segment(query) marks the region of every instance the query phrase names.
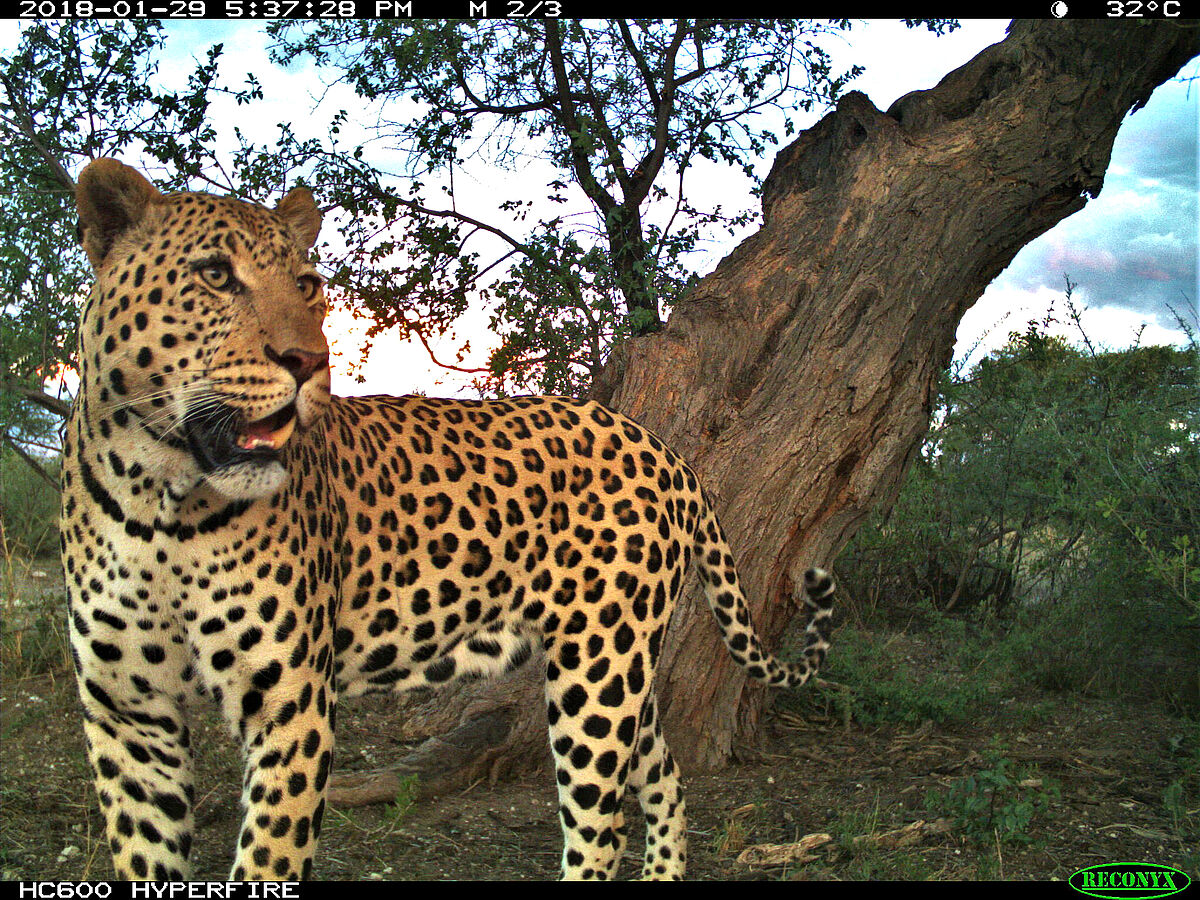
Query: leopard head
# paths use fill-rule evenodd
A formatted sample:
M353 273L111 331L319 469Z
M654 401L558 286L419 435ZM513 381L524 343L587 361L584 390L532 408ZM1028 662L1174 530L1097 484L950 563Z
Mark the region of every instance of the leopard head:
M321 226L321 214L307 188L293 188L273 210L233 198L200 193L161 194L142 174L110 158L91 162L80 175L76 194L82 244L95 272L95 284L83 311L80 328L81 411L88 433L100 433L128 463L173 484L204 484L232 499L255 499L272 495L286 483L296 444L320 419L329 405L328 345L322 331L325 308L323 281L308 258Z

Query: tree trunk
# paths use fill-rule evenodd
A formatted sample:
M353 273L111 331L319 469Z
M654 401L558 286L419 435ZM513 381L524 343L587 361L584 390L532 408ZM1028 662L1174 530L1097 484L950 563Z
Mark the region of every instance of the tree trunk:
M630 209L624 203L608 211L606 215L607 236L617 283L625 299L628 313L632 318L632 332L635 337L660 332L662 325L658 311L658 303L647 271L650 261L643 234L640 214L637 208Z
M794 612L804 567L830 565L872 508L891 503L927 428L936 375L949 364L959 319L1023 246L1097 195L1123 118L1200 50L1200 31L1174 23L1015 22L1007 39L985 50L931 90L908 94L883 113L856 91L780 153L763 187L764 224L678 304L662 333L629 340L610 360L595 394L660 434L695 467L712 497L735 552L757 626L768 647L776 647ZM752 741L767 694L746 681L725 652L704 602L691 590L675 614L657 678L668 740L686 774L720 768L739 744ZM471 689L437 699L438 722L472 702L464 721L479 733L507 736L478 763L455 766L461 780L548 757L537 664L485 701Z

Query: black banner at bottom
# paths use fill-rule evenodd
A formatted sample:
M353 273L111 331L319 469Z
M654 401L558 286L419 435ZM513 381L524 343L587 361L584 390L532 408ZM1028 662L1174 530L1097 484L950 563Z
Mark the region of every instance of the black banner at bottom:
M323 885L319 882L152 882L92 881L88 882L22 881L6 883L1 900L303 900L320 896Z

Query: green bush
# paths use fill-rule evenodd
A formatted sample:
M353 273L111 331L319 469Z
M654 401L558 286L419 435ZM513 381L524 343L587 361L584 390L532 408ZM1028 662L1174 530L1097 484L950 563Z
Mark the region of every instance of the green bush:
M906 622L921 605L956 614L977 609L1004 621L1010 640L1024 635L1026 658L1019 671L1030 682L1053 689L1156 694L1159 698L1200 708L1200 433L1200 348L1135 347L1119 351L1073 348L1035 324L965 373L946 373L929 433L890 513L873 517L858 533L837 564L839 579L861 616L878 610Z
M1028 656L1029 639L1020 629L1009 629L993 618L977 615L955 618L924 605L919 611L921 622L911 622L908 631L899 634L850 625L838 630L836 652L831 654L826 670L828 677L846 689L832 693L833 702L841 705L843 716L869 726L885 723L918 724L928 720L941 724L975 721L981 713L995 710L1018 690L1021 671Z
M1185 852L1183 859L1184 868L1194 881L1200 879L1200 732L1194 729L1188 734L1180 737L1174 742L1176 751L1182 759L1180 775L1169 783L1163 794L1163 805L1176 837L1190 850Z
M986 753L987 768L955 780L946 791L931 792L926 798L927 809L933 814L951 817L957 831L977 845L988 846L996 844L1033 844L1030 828L1036 820L1044 817L1061 792L1057 783L1049 778L1039 776L1034 769L1019 767L997 750Z

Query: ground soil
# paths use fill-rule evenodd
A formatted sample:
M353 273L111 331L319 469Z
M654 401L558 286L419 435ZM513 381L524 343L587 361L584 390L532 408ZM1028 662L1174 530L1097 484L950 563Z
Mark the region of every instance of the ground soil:
M1196 737L1185 733L1186 722L1150 707L1049 696L1015 699L1004 716L957 727L925 725L868 728L839 720L815 690L773 709L759 746L719 774L685 778L690 824L689 878L710 880L997 879L1064 879L1081 867L1112 861L1150 861L1195 872L1195 810L1172 814L1163 794L1183 766L1180 747ZM459 795L417 800L409 809L379 805L328 811L315 875L328 880L494 880L555 878L560 852L552 777L544 771L501 785L478 784ZM0 688L0 876L4 879L103 879L112 876L100 815L90 783L71 674L61 671L5 682ZM957 780L994 765L988 749L997 747L1038 793L1058 793L1022 832L1030 843L975 842L929 801ZM225 880L238 823L239 768L235 746L207 711L198 725L198 835L194 857L198 879ZM394 739L394 700L373 697L340 705L338 766L344 771L385 768L409 748ZM787 844L817 832L832 836L813 850L809 861L753 865L738 858L754 844ZM621 876L637 875L641 820L630 804L631 837Z

